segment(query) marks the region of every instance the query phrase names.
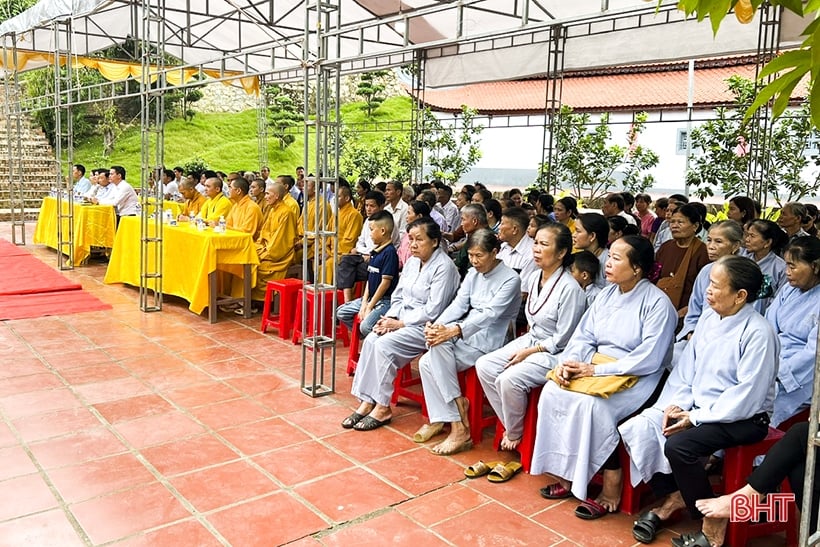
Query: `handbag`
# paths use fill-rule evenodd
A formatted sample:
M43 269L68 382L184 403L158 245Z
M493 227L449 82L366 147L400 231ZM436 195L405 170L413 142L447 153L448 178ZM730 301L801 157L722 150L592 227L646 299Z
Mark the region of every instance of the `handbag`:
M676 271L669 276L660 278L657 282L656 286L662 290L668 297L676 310L680 309L682 305L682 297L688 269L693 252L696 246L703 243L696 239L688 247L683 259Z
M567 390L599 397L603 398L607 398L616 393L627 389L635 385L638 381L638 377L633 375L621 375L593 376L577 378L570 380L569 385L563 386L556 378L555 370L551 369L546 376L547 380L551 380L557 383L562 388ZM595 351L591 361L592 365L604 364L618 361L615 358Z

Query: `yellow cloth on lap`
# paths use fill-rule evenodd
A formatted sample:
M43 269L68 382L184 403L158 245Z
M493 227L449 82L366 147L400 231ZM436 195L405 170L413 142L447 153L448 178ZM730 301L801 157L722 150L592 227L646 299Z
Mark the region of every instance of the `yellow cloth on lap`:
M617 392L627 389L635 385L638 380L638 376L627 375L591 376L571 379L568 386L563 386L556 378L555 370L553 369L547 373L546 378L555 382L564 389L580 393L606 398ZM617 361L617 359L601 353L595 352L591 361L592 365L604 364Z

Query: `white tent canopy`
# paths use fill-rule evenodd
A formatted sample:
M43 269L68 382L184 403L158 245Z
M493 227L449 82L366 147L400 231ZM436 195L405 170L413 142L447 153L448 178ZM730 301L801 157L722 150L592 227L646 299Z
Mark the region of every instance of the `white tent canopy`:
M339 0L338 19L324 29L335 37L333 50L326 53L326 61L338 61L343 71L352 72L409 63L415 50L426 50L425 85L432 87L527 77L547 73L549 27L559 23L566 28L567 40L563 63L566 70L753 52L757 50L758 24L740 25L730 16L715 39L708 24L688 20L668 1L657 12L655 4L637 0L468 0L457 2L423 0ZM164 50L190 66L270 76L272 80L297 79L303 69L302 44L305 34L306 3L296 0L150 0L151 14L163 16ZM72 55L86 55L141 36L144 3L134 0L42 0L34 7L0 25L0 37L16 36L17 48L48 52L55 51L54 20L71 20L71 36L60 35L61 45L70 37Z

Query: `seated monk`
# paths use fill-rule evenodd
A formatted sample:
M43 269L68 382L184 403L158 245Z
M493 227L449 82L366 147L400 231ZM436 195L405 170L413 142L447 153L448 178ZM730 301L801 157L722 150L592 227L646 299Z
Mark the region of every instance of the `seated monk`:
M252 299L259 301L264 300L267 282L285 278L287 270L293 261L294 253L293 241L297 233L297 218L289 207L283 201L284 195L288 192L284 185L275 182L266 184L265 196L270 208L268 216L261 229L259 237L256 241L256 248L260 263L257 272L257 282L252 294Z
M241 177L237 177L230 181L229 192L230 190L230 199L233 204L229 213L226 219L227 228L251 234L255 240L258 239L259 234L263 221L262 213L259 207L248 195L249 185L247 181Z
M211 226L216 226L221 216L227 218L232 205L230 200L225 196L222 190L222 182L216 177L212 177L205 180L205 189L207 198L197 216L202 219Z
M179 185L179 190L181 194L185 199L184 205L178 218L179 222L186 222L197 216L205 202L206 198L196 190L196 182L190 176L181 181Z
M333 216L329 223L329 231L337 231L338 245L338 255L342 256L351 252L357 241L363 226L363 219L361 215L352 204L352 194L349 186L341 185L337 196L338 202L338 230L335 226ZM333 240L329 239L324 253L325 269L325 279L320 281L329 284L333 283L335 267L333 259Z

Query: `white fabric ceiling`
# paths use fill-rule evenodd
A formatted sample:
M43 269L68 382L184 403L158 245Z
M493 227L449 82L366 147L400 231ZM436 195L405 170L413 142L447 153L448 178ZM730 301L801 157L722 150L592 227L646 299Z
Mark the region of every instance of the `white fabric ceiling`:
M431 87L526 77L546 73L548 47L546 41L548 24L558 21L568 24L568 39L564 60L565 69L608 66L756 51L758 24L740 26L730 16L715 40L707 23L683 22L682 14L674 12L670 20L653 14L654 3L635 0L466 0L461 3L431 0L339 0L341 21L338 46L327 58L349 62L358 58L387 59L384 63L350 65L365 70L372 67L407 62L409 48L422 46L429 51L424 84ZM164 6L165 51L190 65L255 74L272 74L273 79L294 77L300 72L306 9L303 0L151 0ZM17 48L44 51L55 51L55 37L49 21L72 18L72 54L83 55L125 42L126 37L141 35L143 10L138 0L42 0L31 9L0 25L0 36L17 35ZM401 30L407 20L407 46ZM496 38L504 35L516 36L503 41ZM525 8L529 24L522 25Z

